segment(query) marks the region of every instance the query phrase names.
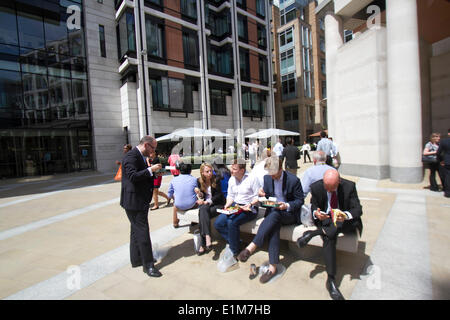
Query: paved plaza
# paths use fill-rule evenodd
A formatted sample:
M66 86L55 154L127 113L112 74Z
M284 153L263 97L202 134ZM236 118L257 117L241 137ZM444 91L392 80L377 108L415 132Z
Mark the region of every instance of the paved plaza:
M268 260L267 247L260 248L245 264L240 262L228 272L222 273L216 267L225 244L221 239L214 239L215 249L209 253L200 257L195 254L192 235L187 224L175 230L172 226L172 206L165 208L165 200L160 197L160 209L149 212L151 238L161 260L156 265L164 276L160 278L151 278L142 272L142 268L131 268L129 260L129 222L124 211L119 205L120 183L113 181L114 173L83 172L81 173L0 181L0 299L176 299L185 300L209 299L218 300L264 299L285 300L330 300L325 286L326 273L320 247L308 246L299 253L290 251L286 241L282 241L280 262L286 267L286 272L277 280L267 284L249 278L250 263L260 265ZM450 236L447 231L450 227L450 200L441 193L429 192L427 170L423 183L403 185L386 180L373 180L356 177L343 176L356 182L362 206L364 228L357 253L337 252L338 267L337 282L343 295L348 299L450 299ZM165 176L163 180L162 190L166 192L172 176ZM300 162L299 177L312 164ZM198 169L192 173L198 177ZM252 241L244 236L243 241Z

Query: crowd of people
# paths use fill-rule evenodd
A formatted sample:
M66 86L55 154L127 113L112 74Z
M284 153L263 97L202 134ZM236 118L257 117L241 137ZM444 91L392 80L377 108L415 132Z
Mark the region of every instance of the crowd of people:
M315 165L306 171L302 182L297 176L297 162L300 158L300 150L294 146L292 139L286 139L287 145L275 145L273 149L265 148L259 156L259 162L252 163L253 152L248 152L254 169L248 172L245 159L236 158L229 168L220 161L204 162L200 168L200 178L191 175L192 166L178 158L174 160L175 169L166 195L157 189L161 184L161 165L155 153L157 142L153 137L145 136L136 147L126 152L122 161L123 172L120 204L125 210L131 225L130 238L130 258L132 267L143 267L143 271L152 277L158 277L162 275L155 265L149 233L148 214L151 198L155 199L153 209L158 208L157 196L165 197L168 203L173 200L173 228L179 228L178 211L198 208L199 220L200 245L196 253L201 256L213 249L211 234L211 220L216 217L213 225L227 244L236 260L245 263L258 247L262 247L266 239L269 244L269 268L260 276L260 283L266 283L278 274L277 266L279 262L280 228L284 225L301 225L300 213L307 192L311 192L311 217L318 228L316 233L307 232L297 240L299 247L304 247L313 236L321 236L324 240L324 253L328 276L326 286L332 299L344 299L335 283L336 265L336 244L337 234L342 231L347 232L362 228L360 217L362 213L354 183L340 178L336 169L325 164L327 156L323 150L311 154ZM252 242L245 247L240 238L240 225L257 218L261 197L266 199L273 197L277 198L275 207L266 209L265 216ZM338 208L346 214L333 222L331 211ZM236 214L228 214L217 211L231 208L240 208Z
M362 209L358 196L355 183L340 177L337 164L338 149L336 144L323 132L314 152L306 141L302 147L305 162L307 157L311 162L310 151L314 165L307 169L300 180L297 176L298 162L301 151L293 145L293 139L286 139L287 145L283 146L280 139L273 149L266 148L260 153L258 162L253 144L248 147L251 169L248 173L245 159L238 158L228 167L219 160L201 164L199 179L191 175L192 165L183 162L176 154L169 162L173 176L166 194L160 191L162 166L155 152L158 142L152 137L146 135L134 149L128 145L124 146L124 158L120 164L123 169L120 205L125 209L131 225L130 240L130 258L132 267L143 267L143 271L152 277L161 277L161 272L155 267L148 223L148 213L152 197L154 201L153 210L159 207L158 196L165 197L168 205L173 199L173 228L179 228L178 211L198 208L200 243L197 255L202 255L212 250L211 221L215 216L214 227L226 242L236 261L246 262L256 250L268 242L269 267L260 277L260 283L266 283L279 273L280 228L284 225L298 225L302 223L301 210L307 195L311 193L310 208L311 218L317 229L306 231L296 242L301 249L314 237L319 236L323 239L323 250L327 276L326 287L333 300L344 299L336 284L336 243L338 234L358 231L362 233ZM439 134L432 134L423 151L423 159L430 167L430 190L437 191L436 173L440 176L445 196L450 198L450 128L449 137L441 142ZM240 236L240 225L255 219L258 215L261 198L276 197L276 206L268 208L255 236L249 245L243 245ZM221 212L230 208L240 208L236 214L229 214Z

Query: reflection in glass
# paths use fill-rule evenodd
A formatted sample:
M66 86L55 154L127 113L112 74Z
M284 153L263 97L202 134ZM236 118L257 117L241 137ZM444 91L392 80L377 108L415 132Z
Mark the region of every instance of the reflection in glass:
M125 55L131 53L131 52L136 53L135 36L134 16L132 12L127 12L122 15L119 21L118 30L119 37L120 59Z
M18 47L9 45L6 45L0 44L0 63L1 69L11 70L14 71L20 71L19 55L19 51Z
M10 8L4 7L4 4L0 4L0 43L13 44L18 45L17 28L16 17L14 9Z
M149 55L158 57L162 58L164 57L163 44L163 26L150 19L146 18L146 22L145 20L146 28L147 46L147 50Z
M35 49L39 49L44 48L45 44L44 35L44 29L43 18L39 16L29 13L21 11L18 11L17 14L18 27L19 33L20 45L24 47Z
M25 72L43 74L43 75L47 74L46 60L46 53L42 51L36 50L32 51L29 51L29 52L25 54L21 54L20 61L21 61L22 71Z
M16 72L0 70L0 123L2 126L11 125L14 120L18 118L22 104L22 98L20 73Z

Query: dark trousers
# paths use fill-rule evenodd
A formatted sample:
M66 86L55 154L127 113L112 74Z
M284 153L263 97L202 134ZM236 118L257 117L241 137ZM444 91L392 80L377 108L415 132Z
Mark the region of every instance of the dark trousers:
M257 233L252 242L259 247L262 247L266 238L269 242L268 252L269 250L269 264L279 264L280 233L280 229L282 225L288 225L296 223L296 219L293 213L291 212L276 210L271 208L266 210L266 215L264 219L260 225Z
M130 241L130 257L131 263L133 267L144 266L142 267L149 268L153 263L153 258L152 247L149 230L148 219L148 210L142 211L126 210L126 213L131 224Z
M443 185L444 189L444 193L446 197L450 197L450 165L444 165L446 166L441 166L440 169L442 173Z
M443 186L444 186L444 179L441 175L442 170L440 170L440 164L438 163L429 163L430 175L429 179L430 183L430 190L434 190L437 191L438 189L438 185L436 181L436 172L437 172L439 176Z
M306 161L306 157L308 157L310 163L311 161L310 156L308 151L305 150L304 153L304 164Z
M337 226L334 225L331 219L326 219L326 220L318 222L318 228L324 231L321 235L323 242L323 254L327 272L328 276L335 277L336 273L336 249L337 237L339 233L348 233L355 232L355 228L350 221L341 222L337 222Z
M201 236L204 237L207 235L211 236L211 218L212 218L218 215L217 211L216 210L224 207L222 206L224 205L214 205L204 204L206 205L201 205L199 208L199 227Z
M327 155L326 158L326 164L330 166L334 166L333 165L332 157L329 155Z
M258 208L252 205L252 211L248 212L244 211L236 215L234 214L230 215L222 214L221 213L215 221L214 226L216 229L226 241L229 245L230 249L233 253L235 255L239 254L240 250L240 225L250 221L256 218L258 214Z

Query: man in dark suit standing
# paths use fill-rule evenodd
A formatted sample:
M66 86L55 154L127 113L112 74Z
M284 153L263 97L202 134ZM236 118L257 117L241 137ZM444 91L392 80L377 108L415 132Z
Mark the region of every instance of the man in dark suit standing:
M286 159L285 165L285 169L296 176L297 174L298 165L297 164L297 160L301 158L300 152L298 148L294 146L294 141L292 138L288 137L286 140L287 146L283 149L282 156L282 160Z
M304 200L302 188L299 178L288 172L282 170L282 161L277 157L271 157L266 160L265 168L269 174L264 176L264 188L258 193L262 197L276 197L279 207L275 208L267 208L265 218L259 227L256 235L252 242L238 255L238 260L245 262L257 247L262 247L266 238L269 242L269 268L261 277L259 282L265 283L278 273L276 265L279 263L280 229L282 225L299 224L301 223L300 213Z
M155 173L161 168L161 163L148 167L146 159L157 146L157 142L153 137L145 136L140 140L140 144L124 155L122 162L122 167L123 171L122 178L120 205L124 208L131 224L130 243L130 258L132 267L136 267L143 266L143 271L152 277L160 277L161 273L155 268L148 222L148 213L152 195L154 182L153 181Z
M442 140L439 146L437 153L438 160L441 166L440 171L442 172L441 176L443 177L443 182L444 196L448 198L450 197L450 129L448 129L448 138Z
M336 248L337 236L340 232L344 233L355 232L357 229L361 235L363 226L361 221L362 209L357 193L355 183L345 179L340 178L338 171L331 169L325 172L322 180L317 181L311 185L311 207L316 225L318 229L314 231L306 231L303 236L297 240L298 247L303 247L309 242L311 238L318 235L322 236L323 242L323 250L328 277L326 286L333 300L343 300L344 298L335 283L336 267ZM332 219L331 210L338 209L346 215L339 215L335 224Z

